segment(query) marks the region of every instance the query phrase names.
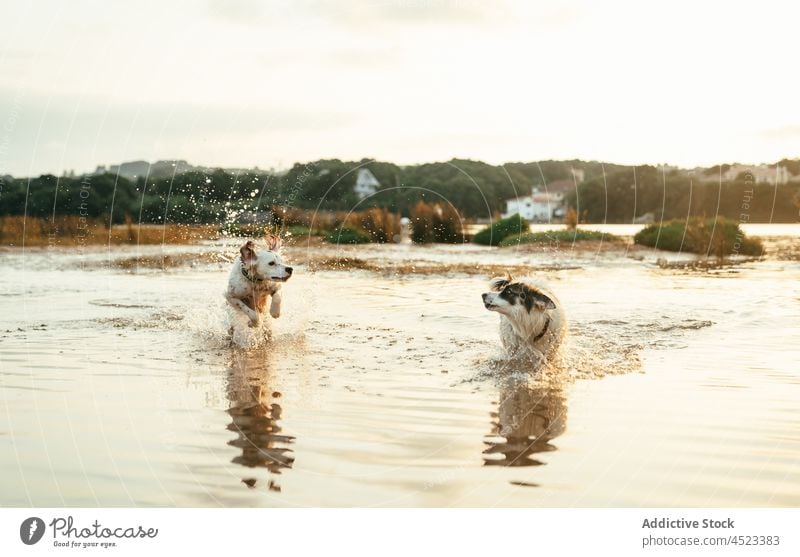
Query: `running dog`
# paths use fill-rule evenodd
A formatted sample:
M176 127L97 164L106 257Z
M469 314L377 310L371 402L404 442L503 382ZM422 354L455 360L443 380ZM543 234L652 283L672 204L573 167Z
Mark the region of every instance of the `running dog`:
M227 301L233 308L242 312L250 319L249 327L258 327L262 322L262 316L267 304L267 298L271 297L269 312L274 319L281 315L281 297L280 293L281 283L285 282L292 276L293 268L285 265L279 253L281 246L281 239L274 235L270 235L267 242L268 250L257 252L255 243L250 239L240 248L240 256L234 263L229 276L228 286L225 296Z
M566 317L560 303L553 293L543 285L534 281L525 279L517 281L510 277L493 279L490 284L490 291L482 294L483 303L487 310L500 313L500 334L502 344L511 357L529 358L539 363L552 360L557 353L566 329Z

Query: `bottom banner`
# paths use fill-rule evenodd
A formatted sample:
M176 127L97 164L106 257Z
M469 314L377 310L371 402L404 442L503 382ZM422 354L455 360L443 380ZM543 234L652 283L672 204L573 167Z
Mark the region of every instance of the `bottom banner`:
M0 555L164 555L190 551L230 553L301 554L346 551L348 555L401 555L434 553L499 554L506 551L520 554L549 552L576 554L580 552L613 556L638 555L797 555L800 550L796 532L800 511L794 509L411 509L132 509L1 509Z

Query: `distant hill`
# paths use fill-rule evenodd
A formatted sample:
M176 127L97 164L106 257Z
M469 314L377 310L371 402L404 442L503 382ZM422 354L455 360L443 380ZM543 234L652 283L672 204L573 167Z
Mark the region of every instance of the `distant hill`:
M151 163L142 160L126 162L117 165L99 166L92 174L96 175L110 173L134 181L140 178L159 179L172 177L176 175L195 171L214 172L216 168L190 165L186 160L161 160ZM229 172L235 173L258 171L257 167L253 169L223 169Z
M112 166L109 170L110 173L124 176L130 179L135 179L139 176L147 176L148 174L154 179L167 178L175 174L188 172L195 169L185 161L181 160L175 161L158 161L152 164L142 161L128 163L124 163L116 167Z
M468 159L453 159L447 162L424 163L402 167L389 163L363 159L359 161L343 163L355 166L369 164L371 168L383 165L413 173L418 171L425 173L432 170L439 176L451 174L451 169L461 166L473 169L484 168L504 169L508 174L507 179L524 179L531 187L543 187L552 182L563 180L571 180L577 183L600 176L612 174L621 170L633 170L633 166L600 161L566 160L548 160L528 162L510 162L496 166ZM292 171L265 171L258 168L223 168L192 165L185 160L169 159L151 163L141 160L125 162L116 165L100 166L91 174L112 173L133 181L146 177L153 179L167 178L189 172L211 172L222 170L231 173L271 173L277 175ZM655 166L667 172L690 176L702 181L717 181L720 173L731 179L738 173L749 169L764 181L781 171L787 177L779 182L800 181L800 159L783 159L774 163L764 164L744 164L736 162L688 169L667 165L638 165L638 167ZM308 163L297 163L294 167L312 165L321 169L330 164L342 164L338 159L325 159Z

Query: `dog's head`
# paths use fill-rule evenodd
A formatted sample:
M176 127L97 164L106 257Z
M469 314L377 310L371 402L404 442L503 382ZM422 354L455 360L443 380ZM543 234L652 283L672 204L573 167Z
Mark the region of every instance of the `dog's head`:
M293 271L292 267L286 266L283 261L279 253L281 245L281 239L271 234L268 238L268 251L259 251L257 254L255 242L249 240L240 248L241 260L245 270L253 277L258 280L270 280L280 282L286 282L292 275Z
M498 278L491 281L490 286L490 291L481 295L486 309L500 313L510 318L529 314L534 311L541 312L556 308L553 300L533 286L520 282L515 282L511 276L504 278Z

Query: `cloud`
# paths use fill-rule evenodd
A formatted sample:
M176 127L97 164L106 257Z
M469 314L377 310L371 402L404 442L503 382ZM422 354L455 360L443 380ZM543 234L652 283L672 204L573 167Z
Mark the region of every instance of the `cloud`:
M185 158L202 163L215 160L225 163L230 160L244 166L274 161L269 154L275 151L282 138L315 137L322 135L336 136L360 121L360 116L349 112L291 106L221 106L217 105L203 106L184 103L134 104L82 99L77 97L48 98L35 96L20 97L12 92L0 90L0 105L14 108L0 113L0 125L2 145L0 164L2 170L18 176L45 172L60 173L63 168L73 168L80 171L91 170L95 164L135 159ZM210 158L200 161L201 154Z
M219 18L236 23L250 23L261 19L266 13L266 3L258 0L207 0L207 6L210 13L213 17Z
M369 33L377 29L428 26L452 29L460 27L489 28L518 28L524 24L526 28L539 30L562 28L573 24L581 19L581 12L575 4L555 5L548 2L515 2L511 0L496 0L492 2L473 0L377 0L355 3L344 0L324 1L309 0L300 4L307 14L323 18L349 29Z
M330 17L344 23L357 25L367 23L421 24L425 23L448 24L479 24L495 17L510 8L509 4L503 0L492 2L481 2L474 0L374 0L356 4L343 0L330 2L310 2L306 5L316 10L321 10Z
M764 87L746 80L734 88L724 77L757 66L761 75L786 75L793 50L793 15L767 6L756 11L736 8L726 11L726 27L715 26L717 9L680 3L653 9L631 0L548 2L544 1L410 0L182 0L117 3L38 1L25 10L0 6L0 21L7 14L5 50L0 50L0 123L7 121L14 91L22 94L13 132L0 132L0 144L7 153L0 162L17 172L89 168L93 163L132 158L184 158L204 164L304 160L319 156L379 156L408 161L464 155L495 160L580 156L605 159L672 160L691 165L716 159L771 160L797 150L800 127L789 117L797 105L793 87ZM707 42L675 41L675 33L699 31ZM748 29L749 41L731 40L732 28Z
M492 2L473 0L367 0L356 2L349 0L294 0L290 3L280 0L207 0L208 13L211 17L243 24L263 24L281 18L289 17L321 21L368 33L377 28L428 24L448 26L459 25L481 25L491 22L511 21L516 10L514 3L507 0L496 0Z
M762 130L759 134L762 137L769 140L775 140L780 141L796 139L800 139L800 125L789 125L780 127Z

